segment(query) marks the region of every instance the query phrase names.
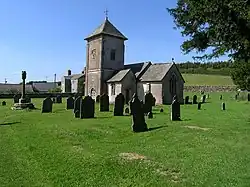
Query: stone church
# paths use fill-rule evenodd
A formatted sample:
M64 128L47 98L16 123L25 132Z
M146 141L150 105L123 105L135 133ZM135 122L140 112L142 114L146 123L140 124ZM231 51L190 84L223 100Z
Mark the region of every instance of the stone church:
M183 103L183 91L185 82L175 63L159 63L155 64L150 62L144 62L124 65L125 40L129 40L106 18L105 21L91 34L85 38L87 45L86 65L84 73L85 75L85 95L90 95L94 99L98 96L105 93L109 95L110 102L113 103L117 94L122 93L125 97L125 101L128 102L134 93L137 93L140 100L144 100L144 97L147 92L151 92L156 99L156 104L170 104L174 95L176 95L180 103Z

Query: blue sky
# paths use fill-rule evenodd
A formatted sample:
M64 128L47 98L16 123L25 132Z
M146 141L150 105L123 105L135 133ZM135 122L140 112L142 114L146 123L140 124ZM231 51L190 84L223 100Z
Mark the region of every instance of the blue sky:
M177 0L157 0L153 1L137 0L118 1L112 0L41 0L0 0L0 67L0 83L3 83L6 77L9 83L20 83L21 70L27 70L27 80L42 80L53 81L53 77L56 72L58 81L66 72L70 68L74 74L82 71L85 65L86 57L86 43L83 39L89 34L99 25L104 21L105 17L104 10L107 8L109 12L109 19L128 39L126 43L125 63L130 63L143 61L162 62L169 62L173 56L176 62L192 61L192 54L186 55L181 53L180 46L184 39L181 36L180 31L173 29L173 20L166 10L166 7L175 7Z

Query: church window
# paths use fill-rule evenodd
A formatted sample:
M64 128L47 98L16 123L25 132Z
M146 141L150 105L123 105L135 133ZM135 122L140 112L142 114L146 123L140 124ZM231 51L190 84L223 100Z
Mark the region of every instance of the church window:
M115 95L115 84L111 84L111 95Z
M114 49L112 49L110 54L110 58L113 62L115 60L116 56L116 50Z

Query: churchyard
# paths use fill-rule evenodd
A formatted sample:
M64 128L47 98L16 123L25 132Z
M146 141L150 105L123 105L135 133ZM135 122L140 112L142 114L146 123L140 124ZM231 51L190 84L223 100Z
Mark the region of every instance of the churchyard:
M250 103L246 100L235 100L235 93L209 93L209 97L198 111L197 104L181 105L181 121L171 121L170 114L170 105L153 106L153 119L144 118L149 131L137 133L132 132L132 115L114 116L114 106L110 104L109 111L100 112L100 106L96 102L94 118L84 119L76 118L72 109L66 110L66 102L64 98L60 104L53 104L51 113L41 113L43 99L32 99L32 103L36 106L37 110L10 110L14 99L0 99L0 104L5 101L6 105L0 107L0 186L160 186L248 186L250 182L250 135ZM198 95L198 103L203 95L199 93L184 93L189 96L191 101L194 94ZM225 111L221 106L224 101Z

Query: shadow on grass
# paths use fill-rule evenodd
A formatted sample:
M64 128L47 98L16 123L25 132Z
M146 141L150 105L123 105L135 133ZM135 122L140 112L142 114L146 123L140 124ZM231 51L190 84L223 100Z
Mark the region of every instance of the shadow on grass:
M10 122L8 123L1 123L0 126L10 126L11 125L21 123L19 122Z
M153 127L148 129L148 131L151 131L163 128L168 127L166 126L160 126L156 127Z

